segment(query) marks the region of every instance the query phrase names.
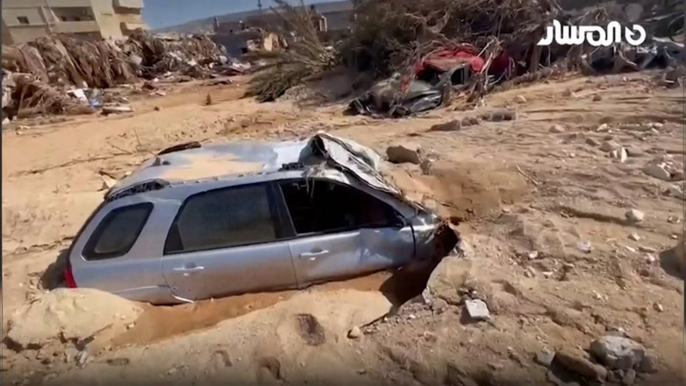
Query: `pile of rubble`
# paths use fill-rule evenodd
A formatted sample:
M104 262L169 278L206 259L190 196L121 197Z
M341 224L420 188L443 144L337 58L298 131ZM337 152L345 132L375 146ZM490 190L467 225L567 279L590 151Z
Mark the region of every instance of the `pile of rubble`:
M44 37L28 43L15 46L3 46L2 57L3 81L3 119L41 114L80 113L91 111L98 107L91 103L82 103L85 98L73 98L68 95L67 90L79 90L76 94L83 94L85 90L104 89L135 82L141 78L148 79L176 76L205 79L212 77L212 68L228 64L228 59L217 45L206 35L174 37L148 34L144 32L136 32L125 41L117 42L102 40L85 40L63 35Z

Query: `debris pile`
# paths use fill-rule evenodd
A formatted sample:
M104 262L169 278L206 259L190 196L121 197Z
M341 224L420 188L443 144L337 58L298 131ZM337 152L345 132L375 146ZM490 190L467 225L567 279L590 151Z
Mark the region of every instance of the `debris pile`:
M564 27L586 25L624 27L634 20L624 12L617 12L608 6L573 12L564 11L554 0L479 0L475 1L461 0L371 0L355 3L353 25L350 35L333 47L327 48L312 33L293 28L292 35L299 46L290 44L285 51L262 56L269 62L254 91L260 100L272 100L289 88L302 83L312 76L324 72L333 65L339 64L383 78L377 86L350 105L350 113L372 115L403 116L435 108L448 103L456 93L466 96L467 104L474 104L493 90L561 75L568 71L579 71L589 74L601 74L637 71L649 68L677 68L685 63L683 44L649 34L639 47L617 42L607 47L595 47L583 41L578 45L561 45L554 42L547 46L537 45L554 24ZM306 10L284 4L277 10L291 25L293 20L309 21ZM678 83L681 78L676 74L664 82ZM644 25L648 31L654 31L649 25Z
M56 35L40 38L29 43L15 46L3 46L2 57L3 79L3 118L21 117L36 114L50 114L92 112L92 106L78 98L68 97L67 90L73 89L82 90L93 89L104 89L138 81L140 77L150 79L177 74L192 78L210 78L211 68L228 60L214 42L204 35L181 37L171 37L152 35L138 31L123 42L78 39L67 35Z

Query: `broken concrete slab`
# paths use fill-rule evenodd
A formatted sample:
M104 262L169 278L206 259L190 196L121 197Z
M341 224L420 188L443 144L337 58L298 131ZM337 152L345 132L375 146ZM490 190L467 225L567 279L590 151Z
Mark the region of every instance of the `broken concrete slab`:
M642 345L628 338L619 336L607 335L592 342L590 346L590 353L600 362L612 370L628 370L638 365L643 361L646 351Z

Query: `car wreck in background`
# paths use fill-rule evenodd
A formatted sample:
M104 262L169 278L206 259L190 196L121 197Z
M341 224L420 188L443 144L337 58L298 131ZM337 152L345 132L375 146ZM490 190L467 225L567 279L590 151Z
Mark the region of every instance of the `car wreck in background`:
M68 287L89 287L111 292L132 300L161 304L178 303L242 293L301 287L324 281L352 277L385 269L404 266L414 261L432 261L446 255L458 242L457 234L437 216L407 199L380 174L380 155L358 144L320 132L306 141L272 143L188 144L165 150L109 190L104 201L95 211L74 240L68 255L66 278Z

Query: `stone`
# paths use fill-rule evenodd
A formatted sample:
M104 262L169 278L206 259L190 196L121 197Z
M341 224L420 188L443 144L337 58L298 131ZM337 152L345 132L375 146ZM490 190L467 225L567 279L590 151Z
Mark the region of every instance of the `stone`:
M604 381L607 377L607 369L600 365L594 363L585 358L579 353L564 349L559 351L555 354L554 361L571 371L591 380Z
M605 141L601 144L600 149L603 151L607 152L611 152L620 148L620 145L616 142L611 140L609 141Z
M592 250L592 246L590 242L591 241L581 241L577 243L577 249L582 252L586 253L590 253Z
M638 148L634 147L629 147L625 149L627 150L626 151L629 157L639 157L645 154L646 153L642 150Z
M631 209L625 213L625 217L629 222L634 223L639 223L643 221L644 217L644 213L636 209Z
M452 305L458 305L461 301L459 290L464 287L471 278L472 260L469 258L449 255L441 260L437 267L432 272L427 283L427 288L428 292ZM459 244L463 244L462 240Z
M652 354L646 353L638 366L638 370L643 373L653 374L658 371L656 358Z
M527 101L525 97L521 95L517 95L519 96L516 96L514 100L515 100L516 103L521 104L526 103Z
M660 312L660 313L664 311L664 307L659 303L655 302L657 303L653 303L653 307L655 311Z
M634 241L639 241L641 239L639 235L637 233L633 232L629 235L629 239L633 240Z
M573 98L577 96L576 95L571 89L568 88L563 91L562 96L567 97Z
M600 146L600 143L596 140L593 138L590 137L586 139L586 144L590 145L595 147Z
M619 149L613 150L610 154L611 157L615 159L619 160L620 163L625 163L628 158L628 153L627 153L625 148L621 147Z
M420 145L416 143L408 142L400 143L389 146L386 151L387 157L389 162L396 163L411 163L419 165L421 162L421 156L423 151Z
M361 337L362 333L359 327L358 326L354 326L353 328L349 330L348 335L347 333L348 338L353 339L358 339Z
M604 123L597 127L596 131L599 132L604 132L609 130L610 128L608 124L606 123Z
M480 122L478 117L472 116L467 116L462 119L461 124L464 127L478 125Z
M448 304L445 300L441 299L436 299L431 303L431 307L434 312L441 312L445 310L448 306Z
M549 130L550 133L562 133L566 132L566 130L564 126L557 124L554 125L553 124Z
M636 380L636 371L633 369L628 369L622 378L622 384L626 386L629 386L634 384Z
M490 319L490 313L488 308L486 304L483 300L478 299L474 299L465 301L465 308L470 318L477 321L487 320Z
M666 165L661 163L649 163L643 168L643 172L648 175L655 178L665 181L671 181L672 179L671 173L666 169Z
M598 102L602 100L602 98L600 94L594 94L592 99L594 102Z
M670 196L682 199L686 198L682 186L674 184L670 185L667 190L666 193Z
M437 131L442 132L459 131L461 128L461 122L457 120L452 120L447 122L434 125L430 127L429 131Z
M641 363L645 356L646 349L640 344L626 337L605 335L591 343L589 350L593 357L606 366L611 370L628 370Z
M555 357L555 353L550 351L546 349L545 349L536 353L536 355L534 359L537 364L547 367L551 365Z

